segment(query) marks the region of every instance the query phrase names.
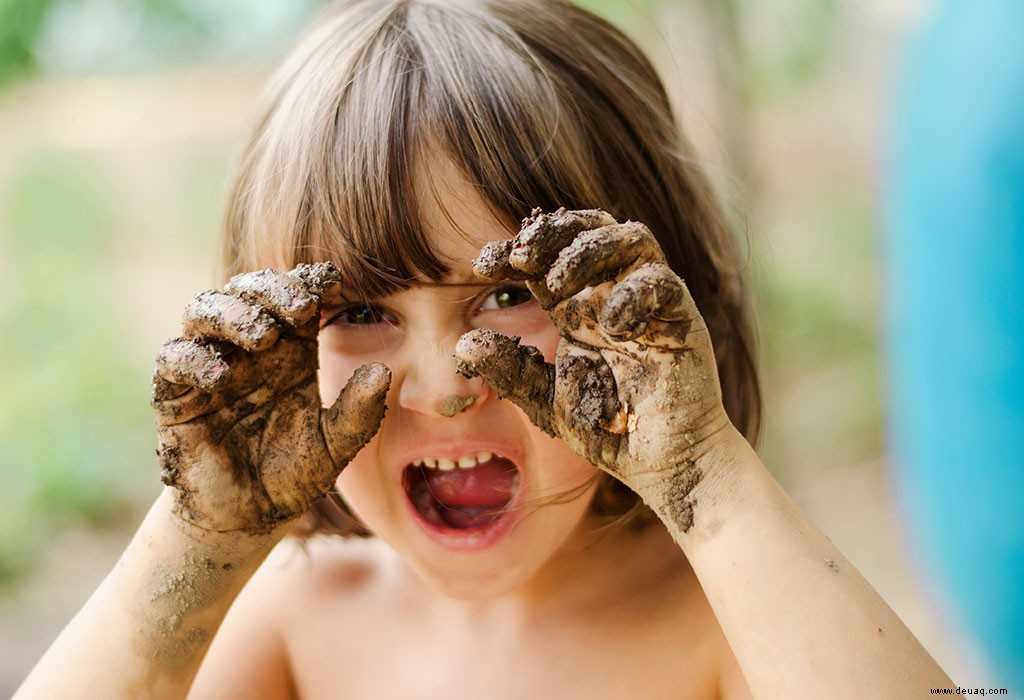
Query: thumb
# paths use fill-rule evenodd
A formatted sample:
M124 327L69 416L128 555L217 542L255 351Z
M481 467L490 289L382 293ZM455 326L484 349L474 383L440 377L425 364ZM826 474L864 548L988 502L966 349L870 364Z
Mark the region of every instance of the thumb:
M495 389L500 397L507 397L523 410L531 421L549 435L554 436L551 414L554 392L555 367L546 361L536 347L520 345L518 337L509 337L483 327L464 334L456 344L455 355L457 371L468 378L480 376Z
M379 428L386 409L385 401L391 380L391 370L383 363L369 363L357 368L330 408L321 410L320 423L327 447L335 464L344 467L376 433Z

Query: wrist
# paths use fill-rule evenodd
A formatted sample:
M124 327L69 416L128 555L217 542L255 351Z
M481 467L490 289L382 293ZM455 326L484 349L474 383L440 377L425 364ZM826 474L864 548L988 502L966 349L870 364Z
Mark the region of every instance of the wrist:
M173 487L165 487L154 505L152 516L160 518L173 529L190 548L195 547L230 554L232 559L243 560L254 556L262 558L288 533L291 522L283 523L271 528L247 530L220 530L204 528L184 516Z
M746 464L757 459L756 453L746 439L727 419L721 428L704 440L682 450L666 463L647 473L646 477L634 485L634 489L663 522L678 542L706 531L715 505L721 500L721 495L728 492Z

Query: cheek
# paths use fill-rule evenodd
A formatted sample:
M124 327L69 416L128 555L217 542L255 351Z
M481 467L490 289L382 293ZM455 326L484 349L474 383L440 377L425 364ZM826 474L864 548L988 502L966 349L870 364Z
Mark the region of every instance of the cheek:
M356 370L362 363L351 357L328 350L321 344L319 350L319 370L318 375L320 392L322 404L326 407L333 405L340 392Z
M488 328L507 336L519 337L521 344L538 348L549 363L554 362L560 336L550 316L535 301L521 307L516 307L506 312L496 311L481 313L474 322L475 327Z
M534 429L539 434L538 439L547 440L547 443L536 448L535 457L539 473L539 479L543 479L543 489L559 492L575 490L581 488L599 475L600 471L586 460L577 454L562 439L552 439L538 429Z
M554 363L560 337L556 328L549 318L546 317L521 329L512 335L519 335L521 344L533 346L539 349L547 362Z
M397 495L394 489L389 490L383 482L376 458L377 442L379 438L375 437L367 444L345 468L337 479L336 484L341 497L363 524L376 535L390 541L388 529L389 513L398 505L389 501Z
M332 405L345 385L358 367L371 362L383 362L390 367L390 360L395 349L400 346L403 336L389 325L383 324L375 324L367 328L359 327L343 331L332 325L327 326L320 331L318 339L319 381L322 402L326 406Z
M531 424L524 414L522 418L531 443L530 449L531 457L530 479L533 484L533 497L538 498L542 501L551 500L557 502L568 496L578 496L573 498L565 498L566 509L572 511L589 503L600 471L585 459L572 450L566 442L558 438L553 438ZM557 344L557 338L552 342Z

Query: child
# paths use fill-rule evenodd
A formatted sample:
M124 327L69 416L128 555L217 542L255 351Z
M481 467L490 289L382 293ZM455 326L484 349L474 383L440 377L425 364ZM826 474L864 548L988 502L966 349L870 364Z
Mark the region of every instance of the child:
M921 697L950 682L856 570L783 494L752 450L760 411L751 328L734 248L717 203L675 126L660 81L638 49L609 25L567 2L548 0L362 0L323 16L274 79L231 189L225 250L229 285L197 296L186 308L183 337L170 341L159 354L153 388L164 490L117 566L27 679L19 697L192 697L511 698ZM324 535L330 533L375 535L363 540Z

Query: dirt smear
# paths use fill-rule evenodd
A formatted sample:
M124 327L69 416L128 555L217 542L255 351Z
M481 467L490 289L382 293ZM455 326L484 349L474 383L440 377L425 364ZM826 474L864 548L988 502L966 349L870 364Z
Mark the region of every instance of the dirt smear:
M467 408L477 401L477 396L473 395L466 397L451 395L438 401L435 407L436 412L445 417L453 417L467 409Z
M196 657L204 653L213 636L213 630L195 618L208 606L225 595L230 584L232 563L219 562L208 556L197 556L188 552L175 568L158 569L149 585L147 614L150 618L147 635L139 642L141 653L154 660L155 665L143 685L150 690L156 686L161 676L172 676L190 668Z
M157 414L158 454L163 482L174 489L177 515L187 522L209 531L263 533L301 515L332 486L339 472L380 427L391 372L378 362L358 367L333 406L323 408L317 380L317 296L340 290L341 275L332 263L300 265L288 275L268 270L234 276L227 288L254 301L214 290L197 295L186 309L185 338L170 341L158 356L153 401ZM296 327L291 321L308 319Z
M688 463L682 472L673 480L668 488L668 496L667 500L668 516L683 533L688 532L694 523L694 507L697 500L691 496L692 492L703 479L703 471L693 463Z
M616 224L615 218L600 210L570 210L560 208L552 213L544 213L539 209L534 209L530 216L523 220L521 230L510 249L509 256L510 264L522 273L533 276L545 275L563 249L569 244L583 231Z
M156 359L153 383L153 397L155 401L164 401L178 397L192 387L209 392L224 384L230 377L230 367L214 346L183 338L174 338L164 344Z
M518 280L528 279L529 275L513 268L508 259L512 249L513 239L509 239L487 243L473 261L473 271L477 276L489 281Z
M615 379L609 366L601 358L580 354L565 354L557 357L556 372L560 382L564 381L567 389L566 396L567 404L572 407L572 416L579 423L592 429L599 429L611 424L619 412L619 404Z
M302 282L309 292L322 299L331 297L340 291L342 283L342 275L339 269L331 262L320 262L309 264L300 264L287 274L292 277Z

